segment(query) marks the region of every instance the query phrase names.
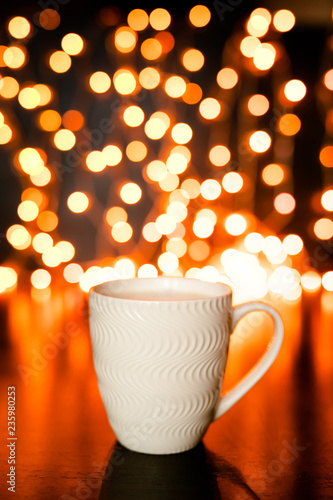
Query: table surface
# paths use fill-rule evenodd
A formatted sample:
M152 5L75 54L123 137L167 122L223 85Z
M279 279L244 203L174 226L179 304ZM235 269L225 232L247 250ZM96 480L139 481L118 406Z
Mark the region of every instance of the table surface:
M1 471L0 498L35 499L134 499L157 500L196 499L322 499L333 498L333 338L332 334L333 294L318 292L304 295L297 303L275 302L285 323L285 339L278 358L263 379L229 411L210 426L201 444L191 451L171 456L151 456L132 452L119 445L110 426L99 394L92 361L86 297L73 286L65 291L53 289L50 298L44 290L33 295L23 289L0 297L1 351L0 374L1 378L0 423L1 438L0 461ZM264 351L272 330L271 320L262 313L257 328L244 336L240 322L231 340L224 390L232 386L251 367ZM16 495L7 490L9 448L7 444L7 389L15 385L16 401L15 457L16 463Z

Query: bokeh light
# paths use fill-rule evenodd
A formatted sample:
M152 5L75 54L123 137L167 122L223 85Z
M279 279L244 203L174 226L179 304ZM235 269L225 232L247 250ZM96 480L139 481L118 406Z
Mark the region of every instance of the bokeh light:
M333 292L333 271L329 271L325 273L322 278L322 284L324 289L330 292Z
M135 204L141 199L142 195L142 191L139 185L135 183L131 182L128 182L123 185L120 190L120 196L123 201L128 204Z
M255 94L249 98L247 106L251 114L255 116L261 116L265 114L268 111L269 107L269 101L264 95L260 94Z
M229 150L226 146L222 145L217 145L213 147L212 147L210 151L209 152L209 158L212 164L216 166L223 166L227 164L230 160L231 156L231 154Z
M190 72L194 72L198 71L203 67L205 59L203 54L202 53L202 52L197 49L192 48L187 50L186 51L182 57L182 63L185 68Z
M106 92L110 89L111 85L111 79L108 74L102 71L97 71L90 76L89 80L89 84L92 90L96 93L101 94Z
M114 37L115 45L118 51L122 53L128 53L132 51L135 47L137 42L137 34L131 27L124 26L117 29Z
M278 185L283 181L284 177L284 171L282 167L280 165L276 164L269 164L263 169L262 174L262 178L265 183L270 186L274 186Z
M70 210L75 213L83 213L89 206L89 200L88 196L84 193L80 191L75 191L77 192L74 192L70 195L69 196L67 200L67 205Z
M328 211L333 211L333 189L328 189L322 194L321 199L321 203L323 208Z
M8 30L11 36L17 39L22 39L26 38L29 34L31 30L31 26L28 20L25 18L21 16L16 16L11 19L8 24Z
M333 221L330 219L324 217L316 221L313 228L315 236L319 239L322 240L328 240L333 237Z
M295 24L296 19L295 18L294 14L289 10L283 9L281 9L274 14L273 19L273 24L276 30L282 32L286 32L291 30Z
M251 134L250 138L249 139L249 143L251 148L254 152L261 153L265 152L270 148L272 140L271 139L270 135L266 132L262 130L260 130Z
M244 233L247 227L247 223L245 218L240 214L232 214L226 218L225 223L225 228L227 232L231 235L236 236L238 236Z
M221 111L221 105L217 99L213 98L205 98L200 102L199 109L200 115L204 118L208 120L210 120L214 119L218 117Z
M114 73L113 77L113 81L115 88L117 92L123 95L128 95L134 92L136 88L137 83L136 78L133 72L127 69L119 69Z
M298 102L304 98L307 90L305 85L302 81L297 79L295 79L288 81L284 86L284 93L287 99L292 102Z
M211 13L207 6L201 5L195 5L197 6L192 7L189 13L189 19L192 25L198 28L206 26L210 21L211 17Z
M83 40L81 36L75 33L68 33L62 38L61 43L62 48L64 52L65 52L69 55L77 55L81 53L84 47L84 43Z
M167 29L171 22L171 17L169 13L166 9L162 8L155 8L150 14L149 19L150 25L151 25L153 29L160 31Z
M57 73L64 73L70 69L71 65L71 58L66 52L62 51L56 51L50 56L49 60L49 64L52 70Z
M217 82L220 87L224 89L229 89L234 88L238 81L238 75L236 71L232 68L227 67L220 70L217 75Z
M224 190L230 193L234 193L238 192L242 189L243 185L243 179L241 175L239 173L235 172L229 172L224 175L224 176L222 180L222 186Z
M128 15L127 20L128 24L133 30L138 31L142 31L148 26L149 20L148 14L142 9L137 8L137 9L132 10Z
M274 202L274 207L277 212L281 214L289 214L295 209L296 203L295 199L291 194L287 193L280 193L275 197Z
M43 269L36 269L31 275L31 282L32 286L38 289L42 289L46 288L50 285L51 281L51 276L49 272L47 270Z

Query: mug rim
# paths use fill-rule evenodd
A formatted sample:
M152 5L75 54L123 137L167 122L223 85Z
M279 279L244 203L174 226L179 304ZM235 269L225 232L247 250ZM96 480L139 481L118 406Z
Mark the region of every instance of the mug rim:
M158 276L156 277L146 277L121 278L107 281L94 286L89 291L89 295L95 294L95 295L104 297L108 299L130 302L141 302L146 303L151 302L162 303L175 302L175 300L182 302L207 301L218 298L232 296L232 288L228 285L224 283L206 281L195 278L189 278L177 276ZM216 290L220 289L220 292L213 293L206 295L196 297L162 298L127 297L125 296L117 295L115 290L113 294L111 289L109 294L105 289L112 286L112 284L119 283L127 284L148 281L156 283L157 281L174 282L178 281L187 282L188 285L195 284L203 287L215 288ZM153 289L151 293L155 293Z

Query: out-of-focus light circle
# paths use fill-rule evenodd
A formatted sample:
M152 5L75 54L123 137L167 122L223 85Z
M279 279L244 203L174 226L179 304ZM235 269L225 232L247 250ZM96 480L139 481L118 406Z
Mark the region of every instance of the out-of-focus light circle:
M209 256L210 250L209 244L204 241L200 240L196 240L189 245L188 253L191 258L196 261L202 261L206 259Z
M301 277L301 284L303 288L307 291L311 292L319 290L321 286L321 278L319 274L317 272L313 271L306 271Z
M44 111L40 113L38 120L39 120L39 124L42 129L46 131L56 131L61 125L61 118L60 114L56 111L51 109Z
M182 59L183 66L189 71L194 72L198 71L203 67L205 60L204 56L201 51L191 48L193 49L189 49L183 54Z
M262 174L262 178L264 182L268 185L273 186L275 186L279 184L283 181L284 177L284 171L282 167L280 165L276 164L269 164L263 169Z
M173 153L167 158L166 162L166 166L169 171L173 174L180 174L184 172L186 170L188 163L186 159L182 154L177 153ZM164 176L161 180L165 178Z
M216 79L219 86L224 89L229 89L234 88L238 81L238 75L236 71L232 68L227 67L222 69L218 72Z
M150 139L155 140L161 139L165 134L168 127L162 119L157 117L151 117L146 123L144 128L145 132L145 133Z
M70 69L71 65L71 58L66 52L62 51L54 51L56 52L52 53L49 59L49 64L52 70L57 73L64 73Z
M115 37L115 45L118 51L122 53L128 53L132 51L135 47L137 42L137 33L130 27L126 26L122 26L116 30Z
M192 138L193 133L192 129L188 124L184 123L176 123L178 124L174 125L171 131L171 135L173 140L178 144L185 144L189 142Z
M267 236L264 240L262 250L264 254L265 254L267 258L278 255L281 251L283 249L282 244L282 243L278 237L274 236Z
M62 255L61 250L55 247L54 247L47 249L42 255L42 260L46 266L51 267L56 267L60 265L62 261Z
M245 238L244 243L246 250L252 253L258 253L262 250L264 241L264 237L259 233L253 232L248 234Z
M40 230L46 232L50 232L54 230L57 227L58 223L58 219L57 215L53 212L48 210L40 213L37 218L37 224Z
M143 142L139 141L132 141L127 145L126 150L126 155L131 161L135 162L139 162L143 160L146 156L148 151L146 146Z
M167 173L167 169L165 163L159 160L154 160L148 164L146 168L146 171L147 175L152 181L157 182L165 177Z
M35 188L31 187L24 190L21 195L21 200L24 201L29 200L33 201L39 208L45 202L45 198L42 192Z
M173 217L169 214L162 214L157 217L155 222L155 226L158 232L163 235L167 235L172 233L175 231L176 227L176 222Z
M41 187L46 185L50 182L51 178L51 174L50 170L46 167L44 166L40 171L39 173L30 175L31 182L35 185Z
M38 233L33 237L32 244L33 247L36 252L41 253L45 252L47 249L52 247L53 245L53 239L48 233L44 233L40 232L42 233Z
M187 209L185 204L179 201L173 201L175 202L171 202L167 209L167 214L172 217L172 219L176 221L177 222L182 222L186 217L188 213Z
M113 226L111 232L111 234L115 241L119 243L124 243L130 240L133 234L133 230L130 224L126 222L120 221L121 222L116 222Z
M86 160L86 164L89 170L93 172L100 172L104 170L106 166L104 154L100 151L92 151L87 155Z
M118 222L127 222L127 217L128 219L127 212L121 207L115 206L111 208L106 212L106 220L108 224L112 227L114 225Z
M324 76L324 84L328 90L333 90L333 69L332 69L328 71L327 71Z
M120 190L120 196L123 201L128 204L135 204L141 199L142 195L142 191L139 185L135 183L131 182L128 182L123 185Z
M249 143L251 148L254 152L261 153L265 152L270 148L271 144L272 141L270 136L267 132L260 130L251 134L250 138L249 139Z
M217 199L220 195L222 191L222 189L220 184L217 180L213 179L207 179L202 182L200 189L201 194L204 199L209 200L213 200Z
M166 94L173 98L178 98L182 96L185 92L186 90L186 83L184 79L178 76L170 76L165 82L165 83L164 87Z
M313 229L315 234L318 239L324 240L328 240L333 237L333 221L327 218L321 218L314 224L314 228Z
M248 108L251 114L255 116L261 116L265 114L268 111L269 107L269 101L264 95L260 94L254 94L248 101Z
M287 193L280 193L275 197L274 202L274 207L277 212L281 214L288 214L292 212L295 209L296 203L295 199L291 194Z
M153 278L158 276L158 271L154 265L150 264L144 264L138 269L137 276L140 278Z
M159 41L162 47L162 52L165 54L171 51L173 48L175 44L175 40L173 36L170 32L164 31L157 33L154 38Z
M1 79L0 88L0 94L3 98L8 99L10 99L14 97L18 94L19 90L19 84L16 79L10 76L5 76Z
M212 164L216 166L223 166L227 164L230 160L231 156L231 154L229 150L226 146L222 145L215 145L209 152L209 158Z
M129 258L121 258L115 263L114 268L114 270L119 274L120 278L126 279L127 278L133 278L135 275L136 270L134 262Z
M292 136L296 134L300 130L301 126L301 122L297 115L291 113L287 113L279 118L277 125L281 133L287 136Z
M161 79L160 74L156 68L150 67L145 67L139 74L139 81L142 87L149 90L155 88L159 85Z
M319 154L320 161L325 167L329 168L333 168L333 145L326 145L320 152L320 156Z
M165 273L170 273L174 272L178 268L179 262L177 256L170 252L165 252L160 255L158 259L157 264L160 270Z
M39 106L43 106L49 103L52 97L52 93L50 89L47 85L41 84L35 84L33 88L39 93L40 99Z
M11 139L13 134L11 128L6 124L5 124L0 127L0 144L7 144Z
M307 89L305 85L302 81L297 79L294 79L287 82L284 87L284 93L287 99L292 102L297 102L303 99L306 94Z
M46 30L52 30L56 29L59 25L61 20L57 10L49 8L42 10L39 15L38 21L42 28Z
M217 99L213 98L206 98L201 101L201 102L199 106L199 111L201 116L206 119L211 120L209 119L214 119L218 117L221 111L221 105Z
M253 36L257 36L259 37L263 36L267 33L271 20L271 16L270 12L266 9L262 8L257 8L252 12L249 20L246 27L248 32Z
M243 38L240 45L240 49L243 55L248 58L253 58L254 56L255 49L261 44L260 40L257 37L253 36L248 36L244 38Z
M197 103L201 100L202 96L203 93L201 88L198 84L194 83L187 83L186 86L186 90L184 94L182 95L182 99L188 104L192 104L192 105Z
M74 132L80 130L84 125L85 120L84 117L80 111L74 109L70 109L64 113L62 120L64 127Z
M55 145L59 150L63 151L67 151L73 148L76 142L76 138L75 134L71 131L67 129L61 129L56 132L53 139Z
M187 205L189 201L189 199L195 199L200 193L200 188L201 186L199 181L195 179L189 178L187 178L182 182L181 187L180 193L179 193L182 197L183 198L178 200L181 201ZM171 200L171 196L173 195L170 195L170 202ZM178 199L178 194L177 197Z
M63 51L67 53L69 55L77 55L81 53L83 49L84 45L83 38L82 40L81 36L75 33L67 33L62 39L61 44Z
M171 17L169 13L166 9L160 8L155 8L151 13L149 17L149 22L153 29L160 31L165 30L170 25L171 21Z
M322 194L321 199L321 203L323 208L328 211L333 211L333 189L328 189Z
M238 214L232 214L226 218L225 223L225 228L227 232L231 235L236 236L238 236L244 233L247 227L247 223L245 218L242 215Z
M102 71L97 71L90 76L89 80L89 84L92 90L96 93L101 94L106 92L110 89L111 85L111 79L108 74Z
M253 58L253 62L256 68L262 71L265 71L271 68L275 62L276 52L275 48L271 44L267 43L262 43L255 49Z
M117 92L123 95L128 95L134 92L137 84L135 74L134 76L133 72L127 69L119 69L114 73L113 78L114 85Z
M150 222L146 224L145 224L142 229L142 234L144 239L149 242L156 242L161 239L162 234L157 231L155 222Z
M199 217L194 221L193 226L192 228L194 233L198 238L202 238L204 239L210 237L214 231L214 227L215 225L213 221L208 217Z
M39 211L38 205L33 201L29 200L24 200L26 201L23 201L18 205L17 212L22 221L31 221L37 218Z
M239 173L235 172L229 172L224 175L224 176L222 180L222 186L224 190L230 193L234 193L238 192L242 189L243 185L243 179L241 175Z
M142 56L146 59L150 61L156 60L157 59L162 55L163 51L163 49L161 43L155 38L148 38L142 42L140 49Z
M158 181L158 183L161 189L166 192L170 192L174 190L178 187L179 183L179 179L178 175L168 171L165 177Z
M324 289L330 292L332 292L333 290L333 271L329 271L325 273L322 278L322 284Z
M80 280L84 272L82 268L79 264L75 263L70 263L65 267L63 271L63 275L66 281L70 283L78 283Z
M44 163L40 155L36 149L28 147L21 150L18 157L22 170L29 175L36 175L41 173L44 167Z
M42 289L46 288L50 285L51 281L51 277L50 273L46 270L42 269L36 269L31 275L31 283L34 287L38 289Z
M137 8L137 9L132 10L128 15L127 20L128 24L133 30L138 31L142 31L148 26L149 20L148 14L142 9Z
M17 274L15 270L10 267L0 266L0 293L2 293L9 289L13 288L17 283Z
M8 30L11 36L17 39L23 39L27 37L29 35L31 28L29 21L25 18L21 16L16 16L11 19L8 24Z
M273 24L277 31L284 32L286 32L292 29L295 24L296 19L295 18L294 14L289 10L283 9L281 9L274 14L273 19Z
M172 238L167 242L166 247L166 251L169 252L173 253L175 255L179 258L185 255L187 251L187 245L185 241L183 239L179 238Z
M119 164L122 159L122 152L118 146L114 145L108 145L104 147L102 151L105 163L109 166L115 166Z
M211 13L207 6L201 5L197 5L193 7L192 7L189 13L189 19L192 25L196 27L202 27L206 26L209 22L211 18Z
M70 210L75 213L82 213L88 208L89 204L89 200L88 196L84 193L80 191L75 191L77 192L74 192L70 195L69 196L67 200L67 205Z
M22 48L15 46L11 46L7 48L6 48L3 54L3 59L5 63L9 68L16 69L20 68L26 61L26 57L25 52Z
M135 105L131 105L126 108L123 114L123 118L126 124L131 127L138 127L144 120L145 115L141 107Z
M302 240L298 235L294 234L289 234L291 235L288 235L283 239L282 244L283 248L288 255L295 255L299 254L302 250L304 245Z
M40 95L37 90L32 87L26 87L20 91L18 97L19 102L23 108L28 109L33 109L37 107L40 103Z
M6 233L6 237L8 241L14 248L19 250L23 250L29 247L31 242L31 238L30 234L24 226L16 224L9 227Z

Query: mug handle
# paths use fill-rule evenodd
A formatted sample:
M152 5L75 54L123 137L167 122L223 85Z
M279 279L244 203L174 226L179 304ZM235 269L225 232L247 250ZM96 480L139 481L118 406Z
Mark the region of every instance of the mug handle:
M240 382L219 400L215 409L213 420L217 419L227 411L257 383L273 363L279 351L282 344L284 330L282 321L280 316L275 309L265 303L257 302L244 303L233 308L232 325L232 332L240 319L245 315L253 311L263 311L269 313L274 322L274 331L272 340L268 346L266 351L257 363Z

